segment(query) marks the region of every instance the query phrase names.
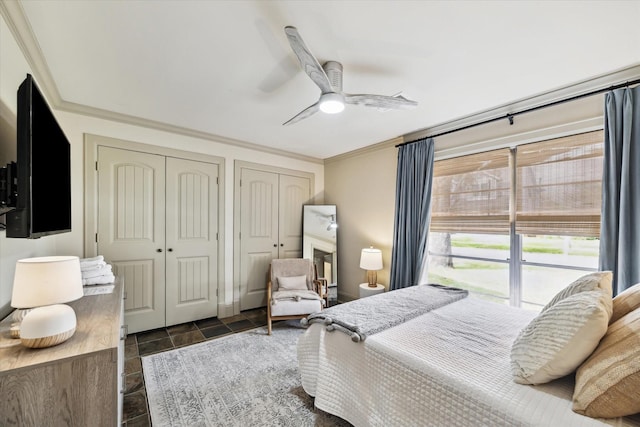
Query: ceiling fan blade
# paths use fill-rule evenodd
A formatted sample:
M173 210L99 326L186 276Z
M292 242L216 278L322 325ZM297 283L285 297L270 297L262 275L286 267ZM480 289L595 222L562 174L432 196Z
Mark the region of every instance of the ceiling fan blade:
M319 87L323 93L333 92L333 90L329 80L325 72L317 60L307 47L299 34L297 28L290 26L285 26L285 32L291 46L305 72L315 83Z
M415 101L407 99L400 95L394 96L375 95L367 94L345 94L345 103L370 107L386 109L409 109L417 107L418 103Z
M319 109L319 102L316 102L316 103L308 107L286 122L282 124L285 125L290 125L295 123L312 115L318 111Z

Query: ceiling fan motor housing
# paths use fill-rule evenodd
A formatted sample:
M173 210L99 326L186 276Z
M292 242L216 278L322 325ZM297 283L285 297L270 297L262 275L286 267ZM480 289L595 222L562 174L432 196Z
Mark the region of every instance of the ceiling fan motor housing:
M327 61L322 66L328 78L331 85L335 92L342 92L343 72L343 68L341 63L334 61Z
M321 90L320 100L303 110L282 125L290 125L308 117L319 111L331 114L339 113L344 110L345 104L358 105L371 108L384 109L402 109L413 108L417 106L417 102L409 100L401 96L391 96L367 94L343 94L343 69L342 64L336 61L328 61L321 65L305 44L296 28L292 26L285 26L285 32L290 44L302 67L305 72Z

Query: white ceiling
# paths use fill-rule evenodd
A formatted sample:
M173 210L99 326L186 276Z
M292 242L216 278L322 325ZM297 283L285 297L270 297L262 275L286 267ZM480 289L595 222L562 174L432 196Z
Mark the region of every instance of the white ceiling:
M363 1L85 0L24 0L20 3L38 44L42 58L63 104L79 109L84 106L184 128L232 140L247 142L323 159L620 69L640 62L640 1ZM339 116L320 113L286 128L281 124L317 100L320 91L301 69L282 29L287 25L296 26L307 45L321 63L332 59L344 64L344 92L392 95L400 92L420 105L414 111L385 111L350 105Z

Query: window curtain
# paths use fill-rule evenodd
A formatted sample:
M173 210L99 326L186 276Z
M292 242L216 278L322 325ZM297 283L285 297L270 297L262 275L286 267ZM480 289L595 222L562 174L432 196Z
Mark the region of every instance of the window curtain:
M602 205L600 239L600 270L613 270L613 294L616 295L636 283L640 282L640 87L619 89L609 92L605 95L604 154L604 165L602 187Z
M390 282L390 291L418 284L426 260L427 248L427 238L429 229L434 157L434 144L432 138L426 138L399 147L398 158L396 188L396 198L393 245Z

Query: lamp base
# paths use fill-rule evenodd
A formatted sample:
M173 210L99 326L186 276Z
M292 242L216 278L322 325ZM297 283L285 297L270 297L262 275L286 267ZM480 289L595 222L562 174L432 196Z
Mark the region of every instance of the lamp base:
M75 313L71 307L63 304L54 305L39 307L34 309L27 314L22 321L20 327L20 337L22 345L31 348L43 348L57 345L67 340L75 333L77 322Z
M32 309L31 308L27 308L23 309L17 308L14 312L12 316L13 321L19 324L24 318Z
M59 344L65 341L71 337L75 332L75 328L73 329L56 335L38 338L34 338L30 339L21 337L21 344L26 347L33 348L44 348L54 346Z
M367 271L368 282L368 286L374 288L378 287L377 286L377 272L373 270L368 270L370 271Z

